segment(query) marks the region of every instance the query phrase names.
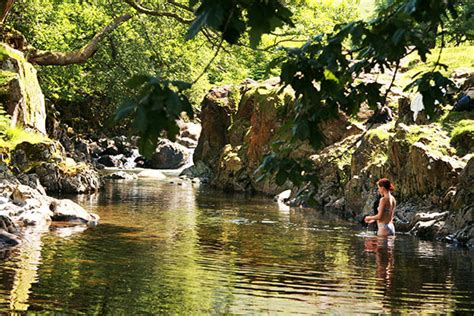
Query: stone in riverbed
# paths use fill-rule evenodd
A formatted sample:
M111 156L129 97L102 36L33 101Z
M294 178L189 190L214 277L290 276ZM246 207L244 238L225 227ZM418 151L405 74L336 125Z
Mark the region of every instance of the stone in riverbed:
M165 179L166 177L161 171L155 170L144 170L137 174L138 178L152 178L156 179L161 180Z
M52 217L51 217L53 221L61 221L78 222L90 225L96 225L99 220L99 216L95 214L89 213L79 205L70 200L62 199L64 200L55 200L50 204L50 208L53 213Z
M161 139L158 143L156 150L151 159L147 162L147 166L153 169L176 169L184 165L187 161L190 154L187 148L177 143L174 143L165 139Z

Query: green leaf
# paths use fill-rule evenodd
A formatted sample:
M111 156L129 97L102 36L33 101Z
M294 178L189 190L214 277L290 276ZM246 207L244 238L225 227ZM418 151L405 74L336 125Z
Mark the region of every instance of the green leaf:
M138 143L139 149L139 153L149 159L152 157L155 152L157 144L157 137L155 136L149 135L145 135L140 138Z
M167 97L167 106L166 106L168 114L169 114L171 118L178 118L181 112L181 103L179 98L177 94L171 91L170 91Z
M189 28L185 36L185 39L188 40L193 39L207 22L208 17L209 15L209 11L205 11L199 15L194 21Z
M130 101L123 103L117 111L115 115L115 116L114 120L117 122L122 120L126 117L130 115L136 108L136 104L134 102Z
M176 80L171 82L172 84L173 85L179 89L180 91L190 89L192 87L191 83L190 83L183 81Z
M141 133L145 133L148 127L148 124L147 115L143 106L139 106L136 111L135 124L137 128Z

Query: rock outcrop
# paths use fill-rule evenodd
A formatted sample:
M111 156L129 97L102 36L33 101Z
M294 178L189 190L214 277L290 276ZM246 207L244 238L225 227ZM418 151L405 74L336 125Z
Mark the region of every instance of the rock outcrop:
M31 174L37 175L40 183L48 192L83 193L90 192L99 190L101 185L100 179L98 173L88 165L84 163L76 163L72 158L66 158L64 149L59 142L50 140L36 143L23 142L19 144L12 150L10 164L21 179L24 175Z
M44 194L44 190L39 183L36 188L22 184L12 175L5 171L0 171L0 248L9 247L14 246L21 242L22 228L28 226L33 226L40 230L47 229L52 221L58 221L90 225L97 225L99 218L97 215L89 213L77 204L69 200L59 200L48 196Z
M257 181L258 175L254 173L261 163L265 155L269 153L273 142L277 140L289 140L292 131L288 128L290 114L294 105L294 92L288 87L280 93L279 80L275 78L262 83L249 81L237 86L228 86L213 88L204 98L201 109L201 118L202 129L198 144L193 157L196 166L199 163L205 165L200 167L209 171L206 175L214 186L225 190L259 192L270 194L275 194L289 188L289 183L281 186L277 185L274 177L269 177L261 181ZM349 135L360 133L360 128L351 124L345 116L341 115L339 119L323 124L325 144L329 145L339 141ZM314 152L308 144L302 143L297 151L292 154L296 157L308 156ZM192 168L182 173L186 175L200 174Z
M35 68L31 64L27 62L22 52L14 49L3 43L0 43L0 62L1 66L0 75L0 103L2 103L6 111L11 117L13 127L19 125L30 128L43 134L46 134L46 113L44 96L39 85Z

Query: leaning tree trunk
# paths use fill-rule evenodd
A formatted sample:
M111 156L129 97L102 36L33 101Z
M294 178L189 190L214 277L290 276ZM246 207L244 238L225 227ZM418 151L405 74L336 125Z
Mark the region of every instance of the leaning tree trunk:
M9 13L12 7L15 0L0 0L0 24L4 24L5 20Z

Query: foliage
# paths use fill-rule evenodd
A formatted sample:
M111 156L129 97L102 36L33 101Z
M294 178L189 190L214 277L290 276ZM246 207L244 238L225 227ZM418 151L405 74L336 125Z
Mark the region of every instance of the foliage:
M294 25L291 19L292 13L288 8L278 1L237 1L190 0L191 7L197 6L195 12L196 18L188 30L186 37L188 39L194 38L205 25L221 33L222 38L231 44L235 44L245 31L248 32L250 43L252 47L256 48L263 34L271 32L285 24Z
M169 80L193 81L203 70L211 59L219 40L218 35L206 28L206 34L197 31L192 41L186 41L184 34L189 26L169 18L138 15L109 35L94 56L85 63L65 67L51 66L39 67L38 73L44 94L49 102L55 104L65 123L76 128L86 125L90 128L103 130L107 128L105 121L114 114L116 108L131 92L126 83L128 78L144 73L158 75ZM237 45L222 44L222 48L204 76L185 92L193 105L197 107L205 94L212 85L239 83L245 78L264 79L277 73L265 71L267 64L280 53L276 49L281 45L292 45L308 38L303 31L307 30L322 32L331 29L335 24L348 21L357 15L357 0L352 0L339 4L332 1L290 1L290 9L295 12L293 19L295 30L283 29L278 36L270 34L263 36L258 50L250 49L249 42L257 40L263 31L278 25L278 14L289 14L289 10L272 0L268 5L279 12L264 15L272 20L269 24L253 10L268 10L267 4L254 4L235 11L233 18L242 19L253 35L242 34ZM73 51L83 46L100 29L117 16L134 10L122 1L111 6L109 1L102 0L90 2L71 0L60 1L52 0L16 0L12 14L7 21L24 35L32 46L39 49L57 51ZM195 4L203 12L207 8L216 14L207 14L204 20L219 29L217 19L225 19L227 1ZM163 8L165 1L148 1L143 4L153 8ZM251 9L253 16L238 16L237 11ZM225 34L232 38L231 29L239 23L236 19ZM198 28L197 19L194 27ZM187 0L180 3L187 4Z
M445 26L447 34L446 35L448 41L453 44L458 45L464 42L469 42L472 46L474 43L474 2L471 0L462 0L457 2L456 8L459 13L459 18L455 19L451 19L447 20Z

